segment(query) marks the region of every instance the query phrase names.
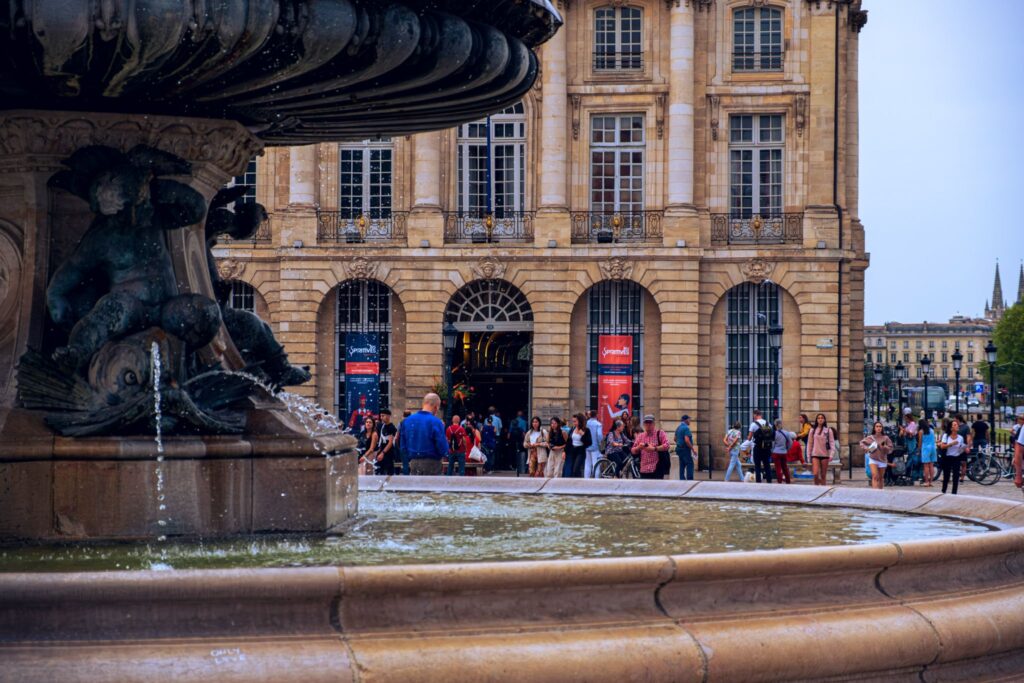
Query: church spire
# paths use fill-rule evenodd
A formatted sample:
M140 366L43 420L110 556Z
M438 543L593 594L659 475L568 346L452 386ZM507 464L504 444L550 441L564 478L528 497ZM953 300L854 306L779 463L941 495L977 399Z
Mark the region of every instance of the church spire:
M1021 263L1020 269L1018 287L1018 292L1017 303L1024 303L1024 262Z
M998 261L996 265L993 293L991 304L993 311L1000 313L1000 315L1005 308L1005 300L1003 294L999 266Z

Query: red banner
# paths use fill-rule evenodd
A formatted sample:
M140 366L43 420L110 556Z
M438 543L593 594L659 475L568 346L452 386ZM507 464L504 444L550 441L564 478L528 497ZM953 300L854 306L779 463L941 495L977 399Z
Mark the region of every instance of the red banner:
M350 361L345 363L344 370L344 374L349 375L375 375L379 374L379 362L354 362Z
M632 335L600 335L598 347L598 411L605 433L609 432L614 421L620 418L627 411L631 412L633 347Z

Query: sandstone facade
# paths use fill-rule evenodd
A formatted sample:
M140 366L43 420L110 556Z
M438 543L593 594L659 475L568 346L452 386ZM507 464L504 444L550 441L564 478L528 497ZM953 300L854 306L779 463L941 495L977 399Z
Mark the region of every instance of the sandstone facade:
M524 100L525 164L521 189L529 229L492 243L454 242L450 229L460 210L459 136L456 129L391 140L391 207L396 217L385 238L351 244L324 230L325 219L339 212L339 144L269 149L256 161L256 197L272 214L265 240L223 244L217 251L235 278L251 285L294 362L314 367L314 382L297 390L338 411L334 293L340 282L371 278L392 289L391 409L412 408L443 374L442 326L447 304L461 287L483 279L505 279L523 292L533 312L530 414L565 414L588 408L585 320L588 289L605 280L633 281L644 289L643 411L658 414L667 426L688 412L701 445L718 446L726 423L726 296L734 285L769 280L781 288L781 414L793 423L798 413L825 412L845 436L859 430L863 396L864 273L868 263L858 211L857 36L867 16L856 3L815 0L637 0L630 3L578 0L560 3L567 24L542 50L542 76ZM602 243L586 228L595 218L592 130L595 116L641 115L643 234L624 242ZM733 235L731 228L749 226L731 207L730 120L743 116L782 116L782 205L765 213L766 230L777 213L782 226L778 235L756 240ZM783 39L764 68L737 68L737 12L777 10ZM595 57L597 12L639 9L640 47L629 53L629 68L609 68Z

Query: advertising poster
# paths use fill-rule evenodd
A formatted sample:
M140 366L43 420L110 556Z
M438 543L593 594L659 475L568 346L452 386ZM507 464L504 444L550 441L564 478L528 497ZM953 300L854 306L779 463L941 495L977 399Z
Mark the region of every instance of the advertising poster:
M344 372L345 376L345 393L346 409L349 416L348 424L349 428L358 428L361 420L367 416L376 416L379 411L379 341L378 333L358 333L350 332L346 334L345 348L346 347Z
M631 404L632 386L633 339L631 335L600 335L598 346L598 410L605 434L610 432L613 422L627 410L632 413L633 408Z

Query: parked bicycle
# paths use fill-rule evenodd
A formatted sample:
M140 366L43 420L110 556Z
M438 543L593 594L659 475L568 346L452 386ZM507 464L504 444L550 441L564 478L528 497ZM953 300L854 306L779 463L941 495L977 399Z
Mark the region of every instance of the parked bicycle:
M1004 478L1012 478L1014 475L1013 460L1010 452L1002 449L997 449L990 445L980 449L974 461L968 461L968 476L977 483L984 485L993 485Z
M627 452L624 459L620 465L614 460L604 457L600 458L595 464L595 471L597 478L608 479L620 478L629 479L640 479L640 473L639 469L640 463L638 458Z

